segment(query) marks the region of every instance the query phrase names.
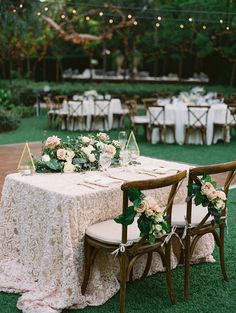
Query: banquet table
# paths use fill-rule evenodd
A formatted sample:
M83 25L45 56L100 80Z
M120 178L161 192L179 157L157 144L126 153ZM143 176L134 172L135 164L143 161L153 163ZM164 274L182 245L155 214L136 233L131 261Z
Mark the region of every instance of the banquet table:
M111 129L114 128L118 127L118 123L114 120L114 116L117 114L122 114L122 113L126 114L128 113L128 109L123 109L122 106L120 99L116 98L112 98L109 104L109 108L107 113L108 117L108 123L106 123L105 128L105 130L103 126L101 122L96 124L94 129L92 130L104 130L106 131ZM86 121L85 130L89 131L91 126L91 121L92 115L94 112L94 101L91 97L90 99L82 99L83 107L83 115L86 116ZM68 114L68 109L67 104L68 103L64 102L63 107L60 113L63 114ZM82 130L83 125L79 124L81 123L76 123L74 128L75 132L77 130ZM67 125L67 129L69 130L73 130L73 125L71 124ZM66 126L63 122L62 125L62 130L64 130ZM76 101L68 101L75 104L76 106ZM103 101L107 102L107 99ZM104 100L100 100L101 102Z
M101 253L96 259L85 296L81 295L81 285L83 277L84 249L83 240L87 227L97 222L106 220L114 217L121 213L122 207L122 193L120 187L122 183L122 179L129 180L153 179L144 169L148 166L158 167L163 170L156 177L163 177L174 173L178 170L188 169L190 165L143 157L139 157L141 165L130 167L124 171L120 168L113 168L109 169L110 178L98 172L94 172L63 174L58 173L36 174L29 176L22 176L18 173L8 175L5 179L0 206L0 290L12 293L16 292L22 294L18 300L17 307L25 313L59 313L65 308L83 308L89 305L101 305L114 295L119 290L117 257ZM192 262L213 261L212 254L214 247L214 241L212 235L206 235L198 242ZM156 254L152 264L149 275L164 270L160 258ZM177 194L176 203L184 202L186 195L186 181L184 181ZM167 192L154 191L160 205L167 201ZM93 185L88 183L97 175L102 177L102 184ZM139 277L144 261L140 260L140 264L134 270L135 279ZM178 259L173 252L172 257L172 265L174 269L178 263ZM153 191L147 191L153 195Z
M181 145L184 143L185 135L185 125L187 122L187 108L186 104L180 101L176 101L173 103L167 102L162 103L165 105L166 117L169 123L175 123L175 132L176 142ZM224 124L226 119L227 105L223 103L212 103L209 111L207 123L207 145L212 145L210 144L215 143L220 139L224 140L224 134L223 130L219 129L216 131L213 142L214 123ZM198 130L189 136L189 144L202 144L201 134ZM158 129L154 129L151 135L151 142L154 144L160 141L160 138ZM167 143L173 143L174 141L173 133L167 129L165 139ZM227 139L228 143L230 139L229 132L228 130ZM151 109L154 115L155 108Z

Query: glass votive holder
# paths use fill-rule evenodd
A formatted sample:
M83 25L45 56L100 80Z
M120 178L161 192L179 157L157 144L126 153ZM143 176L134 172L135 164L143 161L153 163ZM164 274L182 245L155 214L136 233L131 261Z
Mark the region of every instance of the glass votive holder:
M33 167L31 166L26 165L24 166L20 166L18 169L18 173L22 176L26 176L33 175L35 171Z

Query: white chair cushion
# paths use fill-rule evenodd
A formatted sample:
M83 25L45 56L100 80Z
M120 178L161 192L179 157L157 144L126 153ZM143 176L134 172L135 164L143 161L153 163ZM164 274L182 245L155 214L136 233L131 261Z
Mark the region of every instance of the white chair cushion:
M147 123L147 124L149 123L149 119L148 116L134 116L133 118L133 122L136 124L143 124Z
M185 203L181 203L183 204L177 204L173 205L172 212L172 225L183 226L185 226L186 222L185 223L186 209L187 204ZM194 203L192 206L192 220L191 225L194 226L198 225L208 212L208 208L206 207L200 206L202 205L196 206ZM204 224L209 224L213 219L213 218L211 215Z
M117 244L121 243L122 229L122 225L117 223L113 220L106 220L108 221L101 222L88 227L85 234L95 239L105 243L112 244ZM140 232L137 223L137 219L135 219L134 223L128 226L128 233L127 231L128 236L127 240L136 242L140 240Z

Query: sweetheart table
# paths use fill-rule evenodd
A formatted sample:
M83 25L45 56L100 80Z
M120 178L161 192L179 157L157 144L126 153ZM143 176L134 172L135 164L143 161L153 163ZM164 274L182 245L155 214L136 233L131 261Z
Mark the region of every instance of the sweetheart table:
M119 168L109 169L110 177L94 180L94 178L103 175L96 172L61 174L36 174L32 176L22 176L18 173L9 175L5 178L0 207L0 290L8 292L21 294L16 306L25 313L59 313L65 308L83 308L89 305L101 305L114 295L119 290L117 258L111 255L100 254L96 259L90 281L85 296L81 295L81 285L83 277L84 255L84 235L87 227L97 222L112 218L121 213L122 207L122 193L120 189L123 180L153 179L144 167L151 166L162 169L157 176L169 175L177 170L188 169L188 165L149 158L139 157L142 165L129 168L125 171ZM199 242L193 258L193 262L213 261L212 254L214 247L214 242L211 235L206 235ZM164 270L157 254L153 260L149 275ZM176 198L176 202L183 203L186 196L186 181L180 188ZM161 206L167 200L167 194L156 190L155 194ZM140 259L140 263L134 271L135 278L139 277L144 262ZM172 266L176 268L178 260L173 252L172 259ZM91 184L91 179L97 183Z

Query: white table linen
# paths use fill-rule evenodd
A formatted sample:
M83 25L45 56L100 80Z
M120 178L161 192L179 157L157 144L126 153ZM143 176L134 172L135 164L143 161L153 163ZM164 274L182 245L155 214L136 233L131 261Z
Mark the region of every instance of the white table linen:
M176 139L177 143L181 145L184 143L185 135L185 125L187 122L187 108L186 104L180 101L175 100L174 103L170 103L165 102L159 104L164 104L166 112L166 117L170 123L171 122L175 124L175 131ZM219 122L224 123L226 118L227 105L222 103L212 104L208 114L207 131L207 145L211 145L213 139L214 123ZM202 144L202 141L200 132L196 131L189 137L189 144ZM158 129L154 129L151 135L151 142L154 144L160 141L160 138ZM173 133L167 129L165 138L167 143L174 143ZM215 135L214 140L215 144L219 139L223 139L224 137L223 131L219 129ZM229 141L229 133L226 140Z
M88 172L84 174L73 173L69 174L36 174L32 176L22 176L18 174L12 174L7 176L3 187L0 211L0 290L10 292L18 292L22 294L16 306L25 313L60 313L65 307L83 308L89 305L99 305L105 302L119 290L117 259L102 253L98 255L95 262L86 294L82 297L81 286L83 275L84 249L84 235L87 228L92 224L112 218L121 213L122 207L122 193L120 189L122 182L117 179L107 187L95 185L86 186L78 184L94 176L97 172ZM211 235L207 235L199 241L193 257L193 262L204 261L212 261L211 254L214 248L214 241ZM140 157L142 169L148 166L161 167L172 169L186 169L190 167L182 164ZM148 179L152 178L147 174L130 171L117 169L110 169L112 176L128 179ZM159 256L155 254L150 274L163 270ZM181 187L176 199L176 203L183 202L186 196L186 181ZM157 196L160 206L167 200L167 194L161 190L151 194ZM173 254L172 259L173 268L177 265L177 259ZM134 273L136 278L141 274L135 269ZM163 172L158 176L163 178ZM167 170L166 175L171 174Z
M115 124L114 117L113 115L118 114L127 113L122 107L121 102L119 98L114 98L110 100L110 102L108 114L108 125L106 124L104 130L102 123L97 123L94 128L94 129L91 130L101 130L106 131L116 127L117 125ZM91 126L91 119L92 115L94 112L94 102L92 98L88 99L84 99L82 100L83 104L83 116L86 116L86 123L85 130L89 131ZM75 123L74 128L75 132L77 130L82 130L83 128L81 124L79 123ZM67 103L66 102L63 104L63 108L62 111L68 113ZM73 126L71 122L67 127L68 130L73 130ZM62 123L62 130L65 129L65 125L66 124ZM76 103L76 101L70 101L68 102L72 102Z

